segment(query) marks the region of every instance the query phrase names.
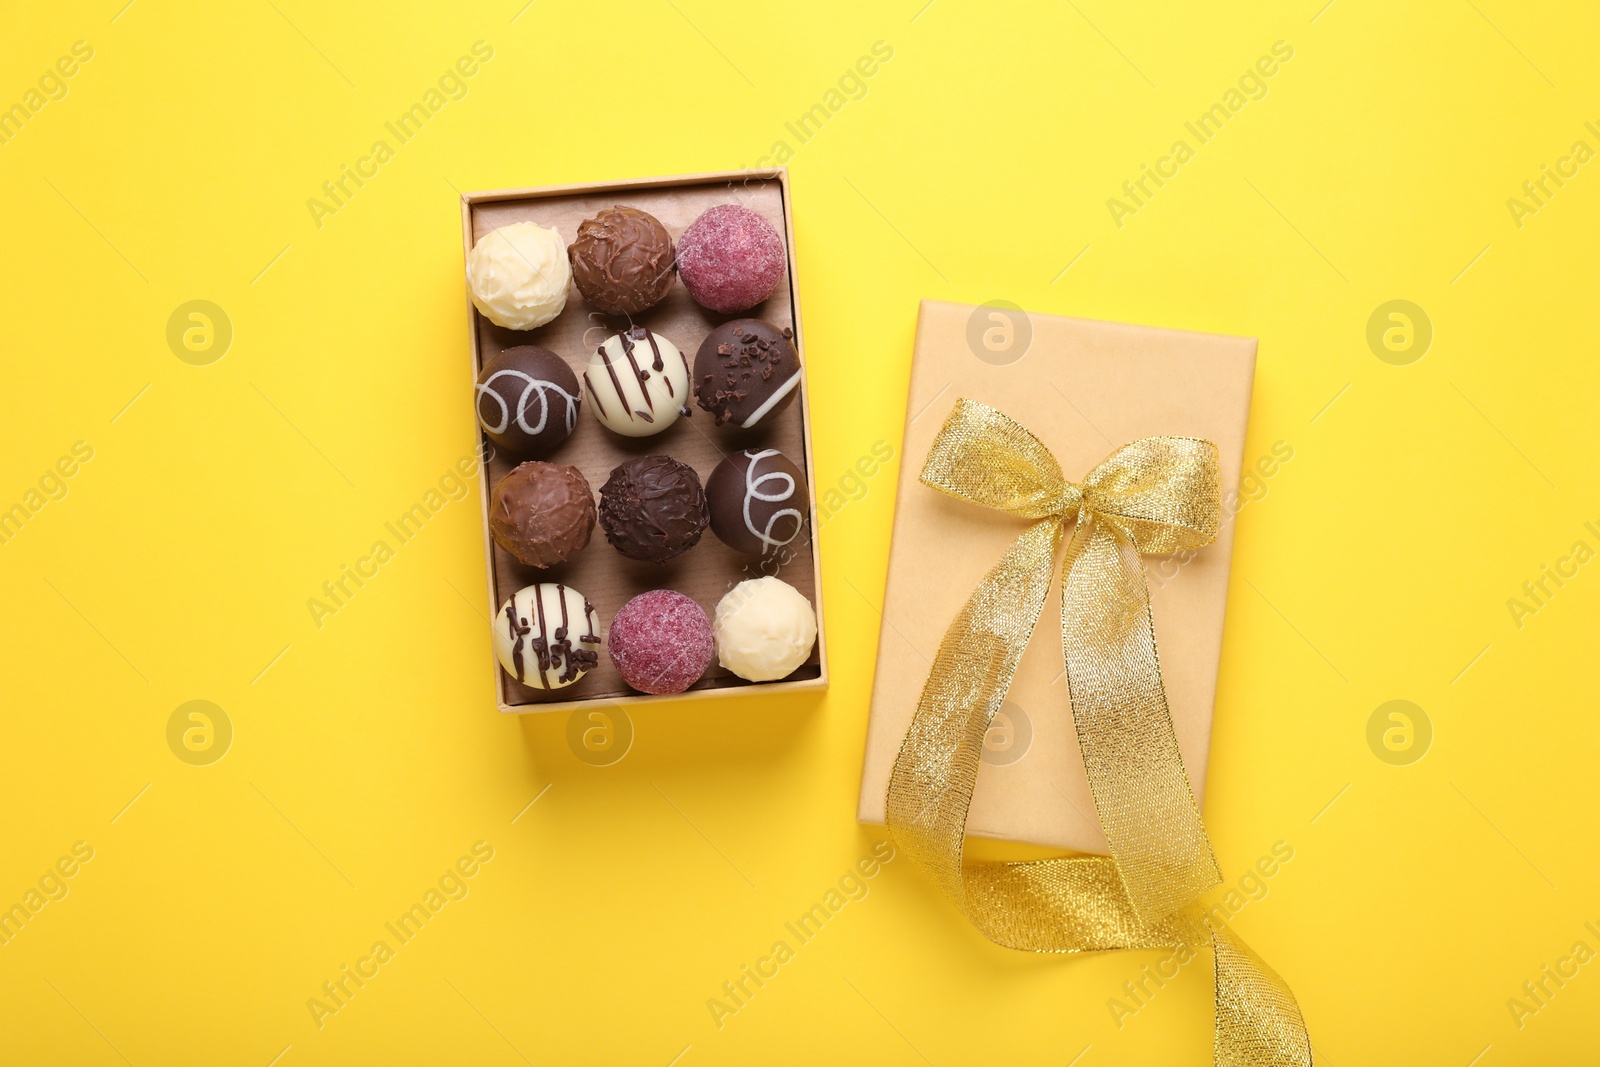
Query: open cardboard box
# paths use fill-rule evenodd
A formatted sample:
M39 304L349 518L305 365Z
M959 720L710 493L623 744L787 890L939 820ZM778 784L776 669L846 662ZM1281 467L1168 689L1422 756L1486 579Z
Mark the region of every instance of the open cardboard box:
M628 688L604 652L597 667L566 688L548 691L527 687L509 676L492 656L499 710L506 713L569 710L588 706L825 688L827 675L821 588L806 364L795 279L791 201L787 171L782 168L470 193L461 196L464 254L489 230L526 220L557 229L570 246L581 221L616 203L634 207L658 217L675 240L705 208L735 201L765 216L784 237L788 252L787 275L776 292L760 305L736 316L719 315L695 304L681 283L658 305L634 321L670 339L692 363L701 341L716 326L735 317L759 318L792 330L803 373L798 398L767 427L747 432L714 425L710 415L690 404L692 414L655 436L628 439L604 429L590 412L581 412L576 430L546 461L578 466L597 494L613 467L638 456L667 453L694 468L704 482L725 455L749 447L776 447L806 473L810 521L797 539L772 558L762 560L733 553L708 530L695 547L663 565L628 560L611 547L597 526L590 545L570 563L543 571L525 567L494 544L487 521L493 485L523 458L499 453L485 437L480 480L490 619L517 588L539 581L560 581L585 595L599 613L603 628L629 598L653 588L671 588L692 597L710 616L723 595L741 580L775 574L809 598L817 614L817 639L810 658L785 680L756 684L739 679L715 662L687 693L652 697ZM574 286L559 317L540 328L518 332L493 325L467 300L473 383L486 360L511 347L535 343L560 354L580 375L587 358L608 332L628 324L591 307ZM470 412L472 389L463 388L459 403Z

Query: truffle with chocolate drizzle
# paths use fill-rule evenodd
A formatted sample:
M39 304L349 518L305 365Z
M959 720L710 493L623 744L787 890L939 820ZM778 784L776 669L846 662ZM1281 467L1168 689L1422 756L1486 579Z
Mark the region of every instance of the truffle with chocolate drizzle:
M624 436L643 437L661 433L681 416L688 416L689 370L686 357L670 340L643 327L633 326L608 336L589 358L581 380L591 410L604 427Z
M581 593L561 583L538 583L520 588L503 604L496 618L493 634L496 655L503 668L516 680L534 689L558 689L570 685L598 664L598 647L602 643L597 612Z

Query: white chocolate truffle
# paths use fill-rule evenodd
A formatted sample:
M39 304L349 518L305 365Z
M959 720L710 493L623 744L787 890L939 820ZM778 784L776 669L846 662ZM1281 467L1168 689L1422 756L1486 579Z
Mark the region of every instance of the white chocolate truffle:
M553 320L564 308L572 272L565 245L558 231L530 221L503 226L484 235L468 254L466 270L473 303L491 321L503 327L520 330L532 329Z
M502 606L493 623L493 645L500 664L513 678L534 689L557 689L571 684L596 665L601 641L598 615L581 593L560 583L547 582L526 586L516 591Z
M689 370L686 358L670 340L641 326L634 326L609 336L590 357L581 379L589 407L601 424L620 435L642 438L662 432L682 415L688 416Z
M739 583L722 598L715 611L714 634L720 664L741 678L757 683L785 678L803 664L809 656L817 635L816 618L811 603L797 589L775 577L768 576Z

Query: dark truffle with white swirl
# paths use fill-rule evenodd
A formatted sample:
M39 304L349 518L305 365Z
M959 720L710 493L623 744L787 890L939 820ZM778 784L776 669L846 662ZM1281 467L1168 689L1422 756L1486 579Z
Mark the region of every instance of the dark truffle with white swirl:
M711 529L718 539L735 551L754 556L769 556L796 539L805 525L809 507L808 487L800 469L775 449L749 449L727 456L714 470L706 484Z
M709 333L698 349L693 373L698 406L714 415L717 427L729 423L741 429L753 429L784 410L797 396L802 371L797 351L792 342L793 330L748 317L726 322Z
M559 355L543 347L531 345L510 348L489 360L479 374L475 394L476 413L480 426L495 445L517 455L540 456L549 454L572 433L577 421L580 398L578 377Z
M643 327L637 326L609 335L589 358L581 379L593 414L606 428L624 436L641 437L660 433L689 411L689 370L686 358L670 340Z

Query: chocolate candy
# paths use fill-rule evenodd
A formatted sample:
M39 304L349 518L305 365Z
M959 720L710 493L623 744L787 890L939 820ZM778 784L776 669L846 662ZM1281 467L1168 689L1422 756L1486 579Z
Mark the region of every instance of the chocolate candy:
M598 664L598 649L601 643L598 614L581 593L560 583L538 583L518 589L502 606L493 623L493 644L499 664L516 680L535 689L557 689L571 684Z
M767 556L794 540L804 526L810 503L805 479L799 468L774 448L736 452L720 462L706 482L711 529L722 542L735 551L751 555Z
M634 208L618 205L582 222L568 251L574 280L579 291L589 303L606 314L628 316L639 314L660 302L671 289L675 279L674 247L667 230L654 216Z
M696 401L701 408L713 414L718 427L728 422L741 429L755 428L785 409L796 397L800 380L799 356L792 343L793 330L755 319L736 319L711 330L700 346L695 359L694 378Z
M532 329L553 320L565 306L572 270L559 231L530 222L520 222L497 228L478 240L467 257L466 271L473 304L494 324L516 330Z
M697 603L687 596L671 590L659 589L642 593L628 601L614 616L609 630L607 647L612 660L626 684L647 694L683 693L702 676L715 654L711 622Z
M562 358L544 347L530 345L510 348L485 363L476 385L476 410L479 423L496 446L519 455L546 455L567 438L576 426L580 397L578 378Z
M793 587L773 576L740 582L722 598L715 611L714 632L720 664L739 677L757 682L781 679L796 671L809 657L817 633L815 612L807 598Z
M736 314L750 309L770 296L784 276L787 260L784 240L764 217L743 205L725 204L712 207L700 215L680 236L676 255L679 273L692 298L706 308L725 314Z
M689 415L687 405L689 388L687 359L671 341L638 325L608 336L588 361L582 377L585 394L597 419L607 428L624 436L639 437L654 435L669 427L681 415Z
M709 520L705 492L694 469L666 455L653 455L634 459L615 468L600 491L600 524L609 543L627 558L662 564L697 544Z
M496 545L530 567L549 568L571 560L588 544L597 518L590 485L577 467L532 461L521 464L505 475L493 490L489 513L490 530Z

